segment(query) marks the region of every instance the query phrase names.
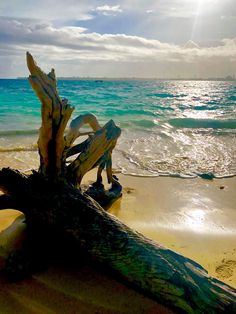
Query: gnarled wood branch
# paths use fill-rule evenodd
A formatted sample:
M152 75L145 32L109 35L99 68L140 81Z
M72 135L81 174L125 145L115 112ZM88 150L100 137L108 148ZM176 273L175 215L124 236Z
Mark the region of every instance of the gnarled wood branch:
M38 143L40 158L40 171L43 175L52 176L50 177L58 178L63 175L65 163L65 150L66 142L64 138L64 131L74 109L74 108L69 105L67 99L61 100L56 89L56 81L54 69L47 75L37 66L31 55L27 51L27 62L28 68L31 74L29 77L29 82L42 103L41 107L42 125L40 129Z
M7 209L19 209L19 205L14 198L5 194L1 195L0 196L0 210Z
M100 129L101 127L98 122L96 117L92 114L90 113L87 114L81 115L71 121L70 126L66 136L66 143L67 147L70 147L77 138L82 135L89 135L93 133L91 132L86 132L81 133L80 131L81 127L87 124L91 127L93 131L96 131Z
M93 114L89 113L90 114L81 115L79 116L71 122L69 130L66 136L66 143L67 147L70 147L77 138L82 135L89 135L94 134L94 136L79 144L74 147L72 147L67 150L67 157L71 156L75 154L83 152L68 168L69 173L73 172L74 176L73 181L75 181L75 177L78 184L80 183L84 174L93 168L98 166L97 178L97 183L102 183L102 178L101 173L106 166L107 177L108 183L113 183L114 181L112 173L112 162L111 157L112 151L120 134L120 130L111 121L102 128ZM91 127L94 132L80 132L81 127L85 125L86 123ZM102 132L106 128L106 132L107 136L102 140L97 138L99 135L98 129ZM117 129L116 133L111 129L115 127ZM99 146L96 144L99 140ZM85 165L84 160L87 160ZM94 149L96 146L96 151Z
M81 153L68 167L68 171L70 178L74 183L75 179L79 185L83 177L88 171L97 166L101 164L106 163L109 157L111 152L115 146L121 131L114 123L111 119L105 126L97 130L93 137L90 138L86 144L86 147Z

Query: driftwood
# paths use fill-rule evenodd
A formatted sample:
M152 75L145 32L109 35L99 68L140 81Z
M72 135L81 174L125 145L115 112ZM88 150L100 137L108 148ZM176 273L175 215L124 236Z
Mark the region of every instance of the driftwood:
M108 213L91 197L80 189L80 184L84 174L94 167L98 167L97 180L93 188L93 192L97 190L99 195L97 199L104 205L120 196L122 189L116 177L112 175L111 155L113 149L120 134L120 130L111 120L102 128L92 114L79 117L72 121L68 133L64 135L65 128L73 110L66 100L61 100L57 93L55 75L53 69L47 76L36 65L31 55L27 53L27 62L31 75L28 79L42 104L42 126L40 130L38 143L40 159L40 167L38 172L34 171L30 177L9 168L0 169L0 188L5 194L0 197L0 209L11 207L22 211L25 215L26 223L30 232L35 233L54 234L53 240L65 238L74 243L75 250L82 249L95 261L103 264L113 271L126 281L149 295L162 304L177 312L186 313L236 313L236 290L220 281L209 276L204 268L193 261L170 250L148 239L126 226L116 218ZM81 135L80 128L83 124L89 124L92 129L86 141L71 147L77 137ZM105 191L102 185L101 172L106 167L108 182L112 183L110 191ZM68 164L67 157L79 154L75 159ZM96 193L92 194L96 199Z

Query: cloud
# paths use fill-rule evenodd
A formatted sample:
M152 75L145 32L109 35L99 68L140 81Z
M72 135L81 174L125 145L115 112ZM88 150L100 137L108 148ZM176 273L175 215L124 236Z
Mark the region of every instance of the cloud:
M8 62L11 66L7 67L6 64L0 66L1 76L5 76L14 75L19 76L24 74L26 69L23 70L24 62L24 55L27 50L38 56L43 67L48 67L48 63L64 71L61 75L65 76L76 75L86 75L86 70L90 75L99 76L117 76L121 75L128 76L148 76L146 77L161 76L167 77L174 76L193 76L197 69L199 76L219 76L229 74L227 71L235 69L236 53L236 38L222 40L218 46L210 47L200 47L195 43L191 41L187 42L186 45L178 45L167 43L152 39L148 39L138 36L130 36L123 34L101 34L94 32L90 33L86 28L66 26L57 28L49 23L37 21L6 18L0 20L0 57L3 62Z
M154 14L155 13L160 17L164 18L171 17L191 17L196 14L196 10L198 6L198 2L197 1L185 0L158 0L160 1L152 0L147 1L139 0L134 0L131 2L123 0L121 4L124 9L128 11L145 12L150 14L150 13Z
M75 26L79 25L84 26L92 32L105 33L122 33L149 38L155 38L162 41L171 42L182 44L189 39L197 41L217 40L235 36L235 21L236 11L235 0L206 0L202 1L194 0L134 0L130 1L124 0L111 0L107 1L87 0L42 0L38 1L28 0L17 0L3 1L0 1L0 16L16 18L45 20L51 23L55 26Z
M116 16L116 14L122 12L122 10L120 6L121 5L108 6L110 5L102 5L104 6L100 6L96 7L95 11L100 12L104 15L107 16L113 15L111 16Z
M92 12L95 10L102 13L118 13L124 11L129 11L143 13L149 10L157 12L159 16L167 17L169 16L188 17L196 14L196 10L202 5L203 13L221 12L220 15L225 17L230 16L235 16L236 7L235 4L235 0L206 0L202 1L190 0L134 0L130 1L124 0L120 0L118 5L116 0L110 0L106 3L98 6L98 0L88 0L42 0L38 1L26 0L18 0L0 1L0 2L0 16L6 16L26 18L29 17L34 18L55 20L62 19L84 20L93 18Z
M38 1L26 0L13 0L9 1L0 1L0 16L10 17L27 18L35 19L52 20L65 20L72 19L82 21L92 19L93 17L90 12L94 6L93 3L95 1L79 0L80 1L74 0L42 0Z
M150 14L155 12L153 11L155 10L149 9L145 11L147 12L145 13Z
M190 40L186 42L184 46L185 49L188 49L199 48L199 45L193 41L191 40Z

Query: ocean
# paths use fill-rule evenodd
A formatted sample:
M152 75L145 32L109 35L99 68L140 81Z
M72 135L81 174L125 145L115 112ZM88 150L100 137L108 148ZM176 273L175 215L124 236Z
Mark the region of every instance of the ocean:
M91 112L96 115L101 124L105 124L110 118L123 130L113 154L113 167L119 172L126 174L141 176L169 176L186 178L203 177L213 177L222 178L236 175L236 83L225 81L206 81L118 80L58 80L58 87L59 95L63 98L67 98L70 104L75 107L73 118L80 114ZM27 80L13 80L1 79L0 84L0 167L11 166L24 171L38 167L38 157L36 144L38 130L40 126L40 104Z

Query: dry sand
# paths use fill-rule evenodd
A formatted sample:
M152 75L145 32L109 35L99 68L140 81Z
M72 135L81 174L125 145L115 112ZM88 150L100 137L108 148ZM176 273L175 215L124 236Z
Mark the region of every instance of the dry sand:
M232 286L236 287L236 178L221 179L212 181L200 179L180 179L160 177L156 178L144 178L119 175L120 181L124 188L123 196L109 209L110 213L115 215L122 221L145 235L198 262L209 271L210 275L214 276ZM85 264L76 265L70 260L66 265L58 261L57 265L30 278L17 283L8 283L0 276L0 313L113 313L167 313L165 309L152 300L118 282L105 272ZM17 211L0 211L0 267L4 265L5 258L14 247L19 245L20 234L24 234L23 216ZM85 180L89 181L92 174L88 174Z

